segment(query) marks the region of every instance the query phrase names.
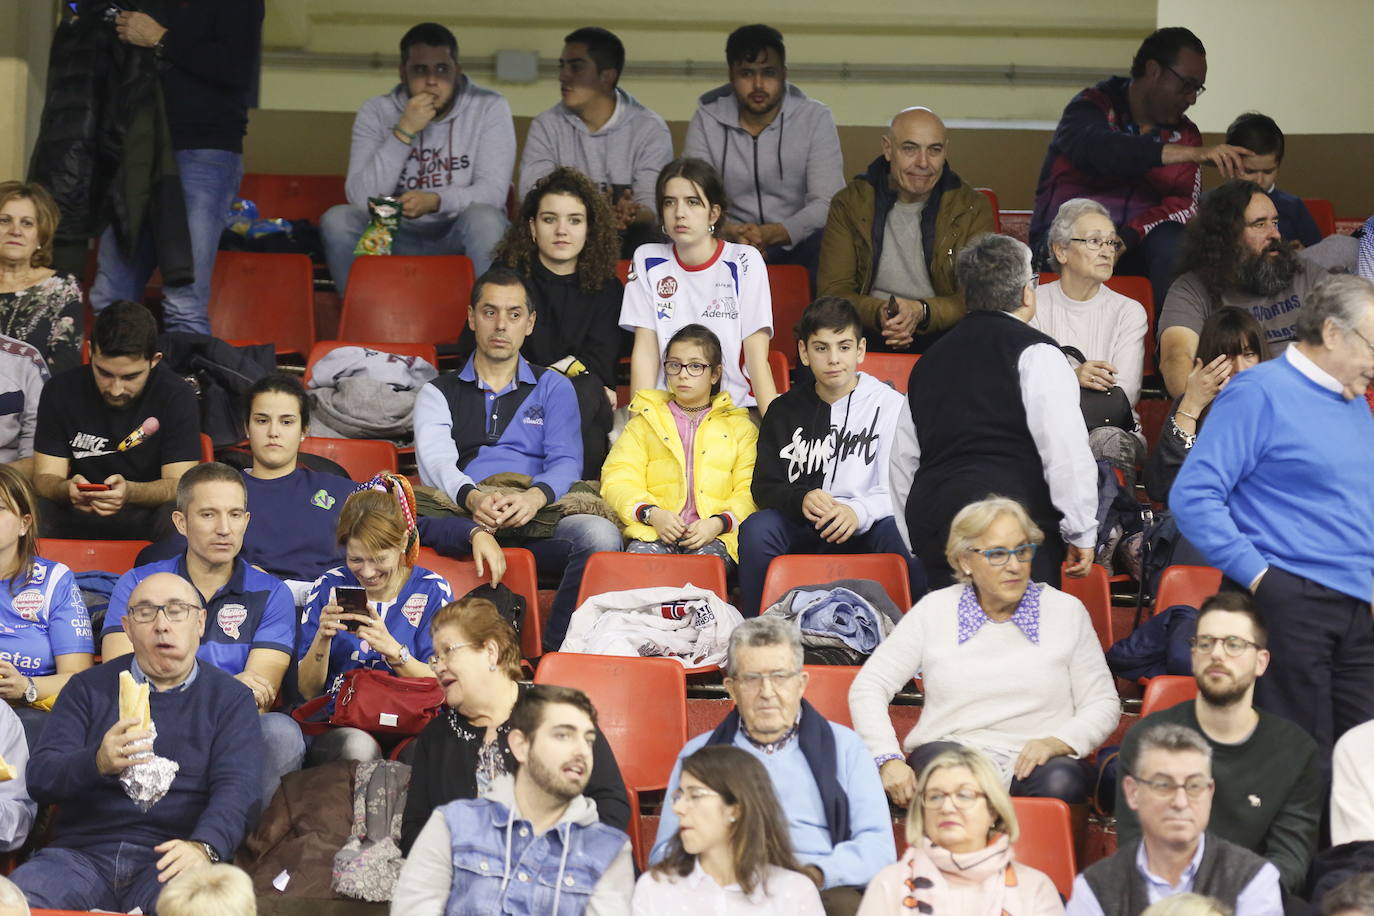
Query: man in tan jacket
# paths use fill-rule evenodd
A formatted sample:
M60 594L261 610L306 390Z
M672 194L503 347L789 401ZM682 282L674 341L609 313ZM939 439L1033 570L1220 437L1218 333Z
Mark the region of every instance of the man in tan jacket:
M949 141L944 122L927 108L913 107L896 114L882 139L882 155L832 199L821 248L817 293L844 297L855 305L863 320L870 350L919 352L925 348L927 336L950 327L966 314L954 267L956 254L976 235L995 230L989 199L961 179L946 163Z

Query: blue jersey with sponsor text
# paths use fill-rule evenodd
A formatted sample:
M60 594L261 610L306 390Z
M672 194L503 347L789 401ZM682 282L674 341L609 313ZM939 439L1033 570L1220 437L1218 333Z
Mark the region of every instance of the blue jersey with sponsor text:
M71 570L60 562L36 557L28 577L16 588L14 580L0 580L0 660L8 661L21 673L30 677L49 675L56 672L55 657L62 654L95 652L90 618Z

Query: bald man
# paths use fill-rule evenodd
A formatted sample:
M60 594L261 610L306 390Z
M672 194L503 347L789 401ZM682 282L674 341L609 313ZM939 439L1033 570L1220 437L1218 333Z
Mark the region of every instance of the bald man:
M936 334L952 326L965 315L965 305L954 267L956 256L976 234L994 231L993 214L987 198L961 179L948 164L949 137L943 121L931 110L914 106L896 114L882 138L882 154L832 198L821 248L817 294L839 296L854 304L862 318L870 352L921 352Z
M123 623L134 652L74 675L63 690L38 745L32 751L28 771L30 796L39 803L59 805L55 840L9 876L35 906L54 909L127 911L137 906L152 914L162 884L189 868L230 859L258 814L262 738L251 688L212 665L198 663L196 656L207 616L198 593L188 581L172 573L157 573L141 581L131 594ZM120 778L150 746L158 756L174 761L179 768L166 795L145 811L131 801ZM119 675L125 670L148 687L155 743L138 718L119 717Z

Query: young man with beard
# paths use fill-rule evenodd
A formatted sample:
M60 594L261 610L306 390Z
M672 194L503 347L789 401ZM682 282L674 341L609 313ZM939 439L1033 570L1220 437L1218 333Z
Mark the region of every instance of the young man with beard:
M1249 595L1224 591L1204 600L1193 640L1192 666L1200 694L1195 700L1161 710L1141 720L1125 737L1121 746L1121 759L1134 759L1140 735L1156 724L1171 723L1197 730L1212 748L1212 770L1216 783L1209 830L1224 839L1264 856L1279 869L1283 886L1290 892L1301 891L1315 847L1324 796L1314 741L1295 724L1253 706L1254 684L1270 665L1266 629ZM1117 785L1117 832L1123 846L1139 837L1140 827L1135 811L1124 802L1122 785Z
M1278 212L1271 198L1254 182L1238 180L1226 183L1206 196L1195 219L1188 225L1179 251L1178 278L1169 289L1159 319L1160 368L1170 394L1181 395L1192 370L1202 325L1211 313L1222 306L1236 306L1250 311L1264 329L1272 358L1280 355L1290 341L1296 340L1295 325L1300 311L1315 285L1326 275L1321 268L1301 258L1281 238Z
M514 779L494 782L489 797L454 800L436 809L414 843L395 886L390 912L407 916L438 916L445 913L593 914L628 914L634 879L628 836L599 822L595 804L581 794L591 776L597 712L583 692L569 688L537 684L526 690L511 712L508 743L518 765Z

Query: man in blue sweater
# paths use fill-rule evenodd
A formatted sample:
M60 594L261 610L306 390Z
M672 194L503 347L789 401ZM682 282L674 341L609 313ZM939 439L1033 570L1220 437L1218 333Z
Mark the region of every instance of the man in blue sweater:
M1270 634L1272 665L1256 686L1256 705L1301 725L1317 740L1328 777L1333 743L1346 730L1374 717L1374 622L1370 612L1374 589L1374 497L1362 459L1374 452L1374 419L1362 395L1374 377L1374 283L1350 275L1330 277L1317 286L1296 319L1296 342L1279 357L1234 377L1213 403L1208 420L1169 494L1181 533L1226 575L1233 587L1251 591Z
M231 859L258 813L262 740L252 690L223 671L196 661L207 614L193 585L175 574L161 573L146 578L133 592L123 626L133 645L133 654L80 673L68 682L51 714L48 729L31 755L27 775L30 794L38 803L60 805L55 839L10 876L34 906L58 909L127 911L137 906L154 915L160 886L188 868ZM119 778L149 749L179 765L168 792L145 811L130 798ZM128 670L137 683L147 683L155 741L138 717L120 718L119 675Z

